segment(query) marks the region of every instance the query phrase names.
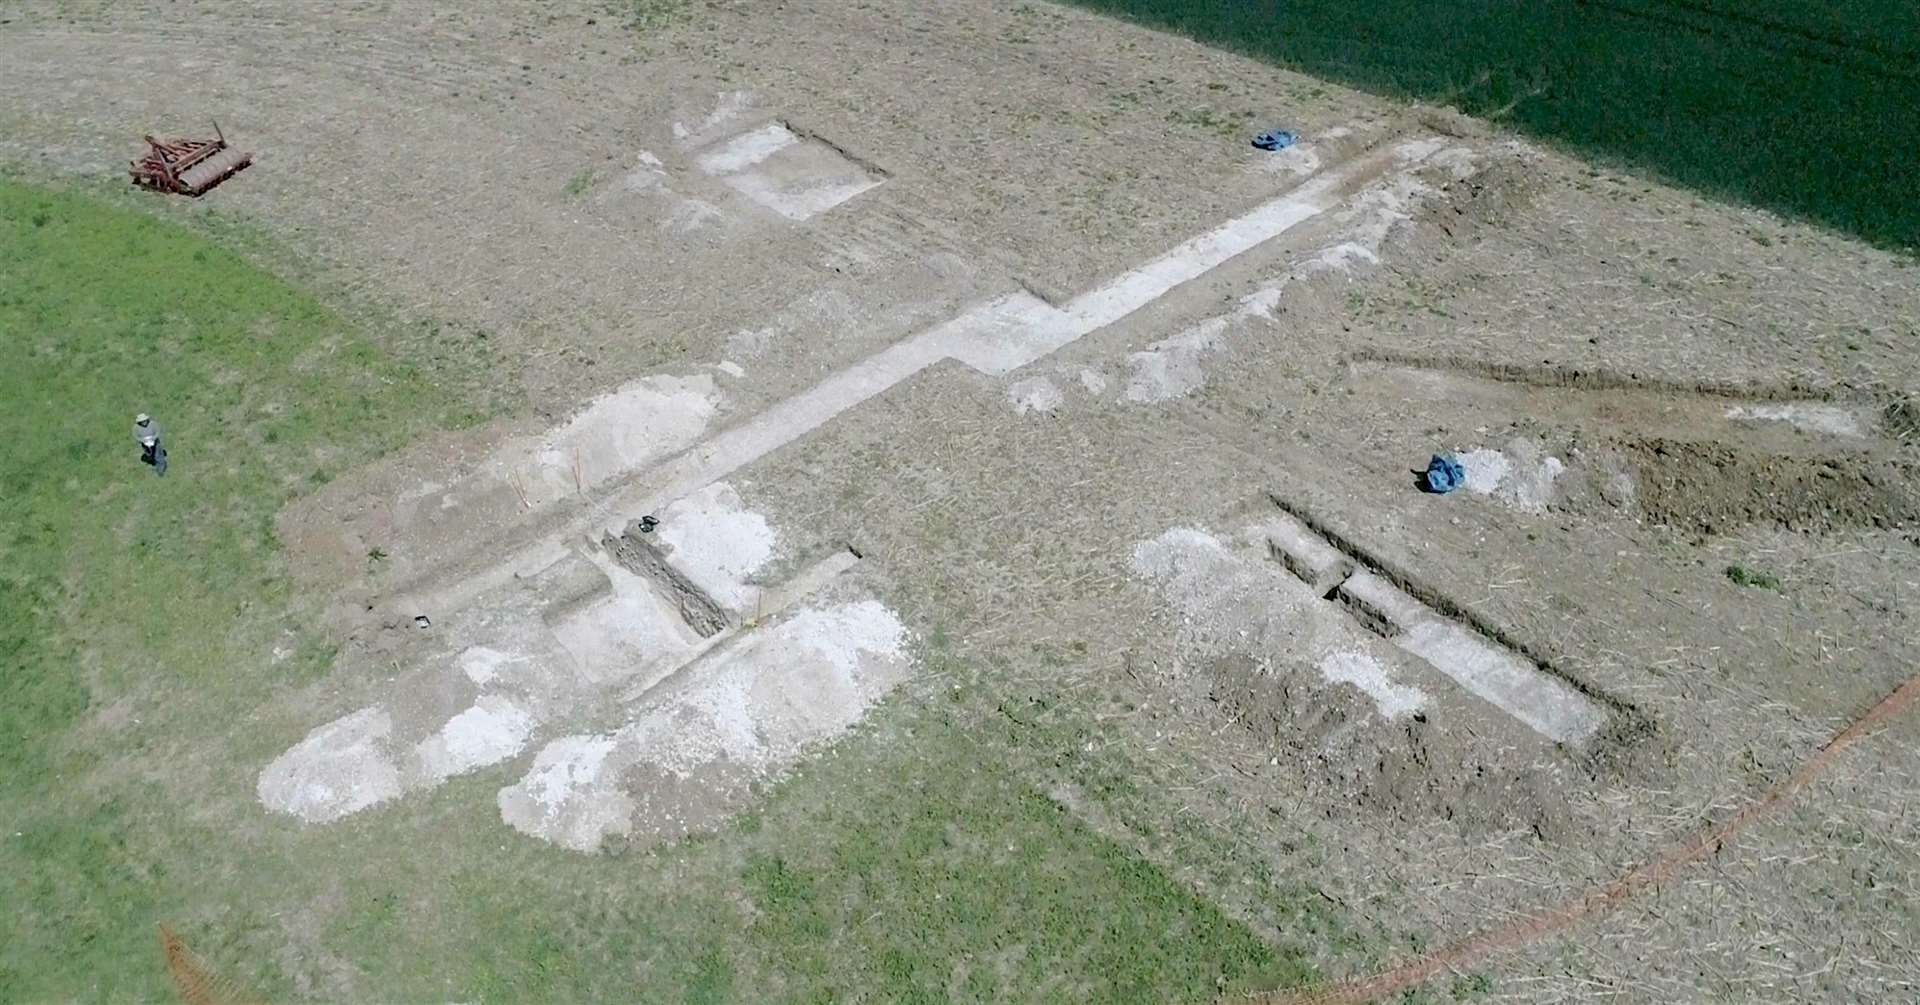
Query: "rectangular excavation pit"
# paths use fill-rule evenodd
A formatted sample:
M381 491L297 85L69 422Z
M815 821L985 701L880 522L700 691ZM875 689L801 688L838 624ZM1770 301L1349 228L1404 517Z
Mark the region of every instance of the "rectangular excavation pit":
M706 657L759 628L764 623L829 588L835 580L862 562L861 554L849 545L834 550L781 583L766 589L759 597L752 615L731 623L724 629L702 639L662 672L633 682L621 693L620 701L631 704L656 688L671 689L671 683L684 677L684 672Z
M607 595L611 589L611 583L606 573L593 563L577 553L569 551L566 556L535 576L528 578L529 591L541 598L541 612L544 623L550 626L562 623L591 603Z
M1548 738L1563 743L1578 743L1593 736L1605 721L1604 711L1568 684L1542 671L1530 660L1488 640L1470 628L1442 616L1376 574L1361 571L1340 585L1338 592L1343 600L1358 609L1376 612L1396 630L1388 638L1404 650L1424 660L1474 694L1504 710Z
M1427 607L1377 574L1366 571L1359 571L1337 584L1329 596L1340 603L1370 630L1385 638L1394 639L1404 634L1414 625L1436 615Z
M1355 621L1372 633L1391 641L1403 633L1404 618L1396 618L1396 612L1385 609L1375 605L1376 598L1369 597L1363 584L1350 584L1350 580L1341 580L1324 597L1341 605ZM1360 575L1378 579L1368 572Z
M800 222L829 210L881 184L885 179L829 144L812 137L801 135L784 123L774 122L720 143L695 159L699 168L760 205L788 219Z
M1330 599L1339 585L1354 572L1354 564L1350 559L1295 518L1283 512L1274 515L1265 522L1252 529L1252 533L1265 538L1269 554L1322 598Z
M1266 541L1270 556L1325 599L1341 604L1364 627L1432 666L1437 671L1554 742L1577 744L1593 737L1605 722L1609 711L1580 691L1544 669L1537 662L1465 624L1442 614L1396 585L1360 557L1315 530L1304 520L1283 510L1249 529Z
M649 539L649 532L641 529L640 522L634 522L619 536L607 535L602 543L611 557L624 568L653 583L663 598L701 638L710 638L727 629L731 622L728 612L686 575L669 562L667 554Z

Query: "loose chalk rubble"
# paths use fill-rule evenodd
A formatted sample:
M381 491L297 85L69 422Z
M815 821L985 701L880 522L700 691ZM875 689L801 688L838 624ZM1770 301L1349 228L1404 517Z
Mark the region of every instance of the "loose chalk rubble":
M1214 351L1234 318L1223 316L1210 319L1173 337L1154 343L1145 350L1131 354L1127 361L1131 373L1126 389L1127 400L1137 403L1151 403L1186 397L1204 386L1206 378L1201 366L1201 358Z
M719 604L737 612L749 609L760 591L749 582L775 556L778 536L761 513L747 509L737 489L725 482L716 482L677 501L660 512L658 538L671 550L670 561Z
M1372 698L1383 718L1394 719L1416 712L1428 702L1428 696L1418 688L1395 682L1385 667L1371 655L1360 652L1343 651L1330 654L1320 660L1318 667L1321 674L1330 682L1351 684Z
M711 648L659 595L656 586L601 552L563 550L520 578L480 599L453 628L464 644L432 659L390 699L318 727L264 769L258 786L262 804L312 823L329 822L411 792L435 787L450 778L505 761L521 753L543 727L568 719L607 690L642 692ZM734 486L718 481L664 509L658 536L669 564L720 604L736 622L768 603L754 577L778 554L778 537L762 515L747 508ZM468 705L443 719L433 717L447 695L473 695ZM836 558L825 563L827 576L806 581L807 590L818 589L847 564Z
M1391 719L1420 709L1429 699L1422 690L1394 679L1386 662L1371 654L1378 644L1335 607L1269 560L1258 530L1251 531L1253 546L1232 547L1229 542L1195 528L1174 528L1134 547L1130 561L1134 574L1158 584L1163 597L1183 618L1179 641L1185 649L1204 656L1237 651L1267 660L1293 662L1312 668L1330 683L1349 684L1369 696L1381 717Z
M778 775L802 756L806 749L855 725L871 706L909 676L905 631L895 614L873 599L805 608L692 668L680 686L636 709L628 725L609 735L577 735L556 739L541 751L527 775L498 793L501 818L517 830L576 851L591 851L612 835L651 840L668 839L710 827L745 803L753 784Z
M1555 482L1566 469L1563 460L1545 452L1536 442L1523 438L1514 438L1505 449L1475 448L1455 455L1465 472L1464 488L1473 493L1491 498L1509 508L1526 513L1544 513L1556 498Z
M1784 423L1805 431L1841 437L1861 437L1863 433L1859 416L1846 408L1815 402L1783 402L1729 407L1724 413L1726 418L1738 421Z
M470 707L449 720L441 730L418 744L412 754L416 760L415 773L424 780L441 781L487 765L498 763L518 753L525 746L536 724L530 713L505 696L489 694L481 697Z
M1024 414L1029 412L1050 413L1061 405L1063 398L1060 388L1046 377L1036 377L1015 382L1009 389L1009 396L1018 412Z
M383 751L382 742L392 733L392 720L384 709L372 706L317 728L262 772L257 785L258 797L270 809L299 817L309 822L330 822L399 795L402 789L399 771Z
M500 445L472 471L443 488L431 506L403 506L397 517L417 529L461 524L459 510L480 510L504 501L523 512L541 510L616 480L634 469L655 463L700 439L720 409L720 394L710 374L688 376L656 375L643 378L590 401L567 422L543 434L516 437Z

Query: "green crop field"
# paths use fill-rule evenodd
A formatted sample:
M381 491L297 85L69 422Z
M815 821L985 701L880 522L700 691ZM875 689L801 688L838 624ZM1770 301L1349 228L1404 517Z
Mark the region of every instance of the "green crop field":
M1489 117L1597 160L1646 171L1685 186L1820 223L1889 247L1920 249L1920 5L1901 0L1597 0L1423 0L1364 4L1331 0L1074 0L1083 5L1368 90L1449 103L1470 114ZM1260 109L1275 125L1285 125L1285 107Z

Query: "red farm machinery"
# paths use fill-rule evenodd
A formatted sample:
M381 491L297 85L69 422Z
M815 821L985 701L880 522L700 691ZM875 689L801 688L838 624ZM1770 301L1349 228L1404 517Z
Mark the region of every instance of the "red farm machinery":
M134 184L155 190L197 197L251 164L254 154L229 147L216 121L213 125L216 138L161 140L150 135L143 137L149 149L141 158L130 162L129 171Z

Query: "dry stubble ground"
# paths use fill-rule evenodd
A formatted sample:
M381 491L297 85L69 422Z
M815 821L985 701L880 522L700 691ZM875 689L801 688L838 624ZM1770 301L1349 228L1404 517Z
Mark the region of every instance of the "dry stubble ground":
M1381 244L1381 265L1289 283L1273 320L1243 319L1199 361L1203 385L1170 402L1127 402L1128 357L1289 273L1331 230L1267 247L1005 381L948 365L921 375L750 470L748 495L799 540L856 542L877 561L880 591L922 636L923 675L862 731L718 837L667 850L579 858L491 828L492 774L323 830L270 821L251 800L254 771L315 722L379 686L364 664L242 709L216 694L147 696L170 769L141 768L110 721L90 727L92 799L151 788L113 861L159 895L141 911L180 919L197 950L274 991L317 996L575 996L640 985L659 998L903 989L971 998L1192 994L1299 976L1297 960L1335 977L1577 895L1760 793L1913 666L1913 530L1858 518L1784 521L1696 467L1636 466L1634 500L1567 493L1541 514L1470 496L1421 497L1406 474L1433 449L1536 442L1570 461L1570 484L1661 436L1747 452L1777 498L1806 466L1910 468L1915 448L1892 418L1917 385L1913 263L1835 237L1547 155L1521 155L1446 189ZM741 416L1009 281L1068 296L1285 186L1243 147L1248 123L1365 130L1402 110L1188 44L1063 10L951 4L890 7L686 5L648 19L639 37L607 10L351 8L320 19L294 7L24 7L0 27L8 59L6 152L40 176L112 172L131 135L188 124L211 109L264 159L188 217L235 210L312 258L320 288L485 342L544 416L627 379L738 358L750 376L730 392ZM1875 1000L1913 993L1914 727L1904 723L1846 757L1792 809L1626 909L1425 988L1442 999ZM1625 709L1629 726L1586 753L1519 758L1500 740L1373 721L1360 705L1342 746L1313 731L1353 699L1284 667L1281 698L1249 689L1244 660L1195 656L1125 559L1133 545L1173 526L1225 526L1275 493ZM871 197L795 227L756 213L692 171L671 124L698 124L734 92L888 172ZM1114 970L1064 918L1125 915L1131 897L1186 934L1121 988L1046 982ZM1857 440L1703 419L1723 389L1839 403L1862 416ZM1488 770L1537 779L1519 810L1473 803L1459 780ZM1031 374L1067 389L1050 414L1016 413L1005 384ZM132 970L92 990L153 992L125 938L93 951ZM34 961L12 965L26 992L87 993ZM1089 897L1006 907L1035 875ZM150 84L196 59L212 84L190 95ZM644 149L665 162L670 191L629 188ZM1159 933L1107 929L1094 945L1160 945ZM1777 591L1729 582L1735 564L1778 577ZM685 232L687 199L713 203L720 216ZM1643 508L1670 481L1692 510ZM1085 370L1108 375L1111 391L1080 394ZM1261 950L1210 905L1281 948ZM909 918L855 907L914 904ZM929 874L931 847L958 863Z

